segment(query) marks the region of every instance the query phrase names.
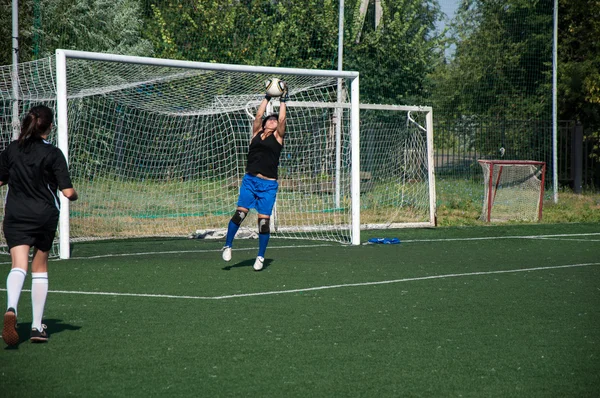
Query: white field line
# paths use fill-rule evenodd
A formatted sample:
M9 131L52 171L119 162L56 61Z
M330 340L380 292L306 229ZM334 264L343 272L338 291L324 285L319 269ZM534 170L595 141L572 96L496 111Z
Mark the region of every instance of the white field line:
M570 237L593 236L600 236L600 233L582 233L578 234L539 235L511 236L476 237L460 238L419 239L409 240L401 240L401 243L439 242L468 241L493 240L502 239L544 239ZM162 251L150 252L135 252L115 254L108 254L93 256L70 257L73 260L80 260L95 259L117 257L126 257L152 255L171 254L198 253L220 252L222 249L203 249L199 250ZM313 245L305 245L269 246L269 250L300 248L323 247L328 247L339 246L339 244L315 244ZM233 251L241 251L256 250L255 246L248 248L241 248L233 249ZM597 240L580 240L583 242L594 242ZM11 264L11 262L0 262L0 265ZM59 259L51 259L48 261L64 261Z
M568 234L546 235L536 235L514 236L504 236L482 237L458 238L425 239L409 240L403 240L402 242L408 243L423 242L435 242L458 241L472 241L485 240L508 239L537 239L558 238L569 237L592 236L600 236L600 233L581 233L579 234Z
M143 255L168 254L198 253L219 252L223 249L205 249L201 250L189 250L173 251L153 252L131 253L109 254L93 256L83 257L71 257L71 259L92 259L112 257L119 257ZM270 247L270 249L280 248L285 249L297 248L324 247L335 246L332 244L316 244L312 245L307 245L285 246L278 246ZM243 251L252 250L254 251L258 248L254 247L244 248L231 249L234 251Z
M221 252L223 249L202 249L198 250L186 250L168 251L146 252L134 252L126 253L108 254L92 256L71 257L70 260L84 260L117 257L125 257L138 256L153 255L174 254L197 253L202 253ZM337 244L316 244L312 245L303 245L281 246L277 246L269 247L269 249L284 249L301 248L324 247L328 247L337 246ZM256 251L257 247L250 247L248 248L237 248L232 250L236 252L241 251L247 251L249 250ZM59 259L53 258L48 261L64 261ZM11 264L11 262L0 262L0 265L7 264Z
M217 296L196 296L153 294L129 293L103 292L67 291L57 290L50 290L49 293L80 295L111 296L141 297L156 298L181 299L204 300L218 300L273 295L307 292L331 289L389 284L426 280L443 279L460 277L479 276L500 274L537 271L592 266L598 266L600 263L584 263L580 264L574 264L544 267L524 268L505 270L451 274L437 275L389 280L370 282L353 283L333 285L284 290L260 292ZM5 292L7 289L0 289Z
M560 238L550 238L542 237L544 238L539 238L537 239L544 240L564 241L583 242L600 242L600 240L596 239L580 239Z

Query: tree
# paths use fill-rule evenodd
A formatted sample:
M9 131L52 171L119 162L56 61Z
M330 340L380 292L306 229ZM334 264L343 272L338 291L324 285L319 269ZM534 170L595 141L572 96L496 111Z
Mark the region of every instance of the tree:
M380 25L375 29L374 23L360 24L346 24L344 69L357 70L361 73L361 101L375 103L408 104L422 104L428 96L427 76L432 72L441 55L443 36L436 32L435 22L441 19L442 14L437 1L425 1L415 0L393 1L382 1L382 17ZM363 29L360 42L356 43L357 32L349 30L357 26ZM366 15L366 21L373 21L374 7L370 7ZM349 9L358 14L359 9L349 5Z
M12 62L12 52L13 46L12 39L13 35L12 30L12 0L0 2L0 65L10 65ZM19 3L19 62L31 60L31 33L33 21L33 2L22 0Z
M559 115L561 119L574 120L584 125L587 139L591 141L595 151L590 155L596 159L600 159L600 10L600 1L578 0L559 0L559 7L558 88Z
M337 65L338 19L338 0L224 0L208 2L199 0L184 0L151 5L151 17L147 25L146 36L154 45L158 56L210 62L325 69L335 69ZM361 42L355 44L352 22L360 0L346 1L346 27L344 49L344 69L361 72L361 96L365 102L414 103L424 96L425 87L424 80L438 56L440 36L435 34L435 22L442 17L437 1L405 0L383 0L383 20L377 30L372 23L365 24ZM374 6L372 2L367 19L373 21Z
M38 35L41 41L42 56L52 54L56 48L63 47L69 49L135 55L143 55L148 56L154 54L151 45L148 41L141 38L143 19L139 0L41 0L41 7L45 21Z
M153 44L158 56L196 61L276 66L316 68L331 68L332 58L337 48L337 15L334 0L306 0L302 2L290 0L222 0L209 2L201 0L183 0L174 2L163 2L150 5L150 18L147 23L146 36Z
M149 56L153 54L151 43L141 37L143 22L142 8L139 0L19 0L19 7L19 62L26 62L38 58L52 55L57 48ZM12 47L8 39L12 38L10 4L3 4L0 8L0 33L6 41L5 50ZM12 55L3 51L1 57L2 64L10 64Z
M442 64L433 77L436 82L434 100L436 108L449 115L475 115L488 117L526 119L531 117L539 119L550 119L551 112L552 4L552 0L463 0L452 28L456 51L453 58Z
M211 62L323 69L336 69L338 50L338 0L125 0L21 0L20 5L24 13L21 26L22 62L51 54L58 48L63 48ZM364 102L407 103L423 103L428 91L426 77L440 57L442 37L435 32L435 22L442 17L437 0L381 0L383 18L378 28L374 27L375 1L346 0L344 69L361 72L361 94ZM357 44L354 38L358 29L351 24L361 3L368 4L366 23L360 25L361 41ZM3 12L5 30L11 23ZM10 52L5 52L5 63L10 63Z

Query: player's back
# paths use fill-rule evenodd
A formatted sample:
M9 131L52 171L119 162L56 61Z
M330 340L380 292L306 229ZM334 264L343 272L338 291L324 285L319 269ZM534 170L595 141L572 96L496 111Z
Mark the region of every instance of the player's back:
M8 168L8 179L9 189L6 201L6 209L8 214L27 218L42 214L57 213L59 209L59 202L57 194L58 183L55 173L55 165L57 161L57 157L62 155L58 148L46 141L40 140L33 142L26 146L19 146L18 141L13 141L3 153L2 166Z

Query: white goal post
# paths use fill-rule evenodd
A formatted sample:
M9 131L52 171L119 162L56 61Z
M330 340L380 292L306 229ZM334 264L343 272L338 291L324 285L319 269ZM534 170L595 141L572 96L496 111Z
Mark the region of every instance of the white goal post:
M360 184L359 163L359 72L335 71L234 65L185 61L88 52L58 49L56 55L58 145L68 158L68 130L68 108L67 101L69 80L67 70L67 59L74 59L173 68L177 68L204 71L212 71L281 76L305 76L318 78L345 79L350 80L350 104L349 127L352 145L351 152L351 170L350 174L351 188L350 199L352 203L351 221L351 244L356 245L360 244L360 196L357 188ZM69 204L67 198L61 197L62 210L59 222L60 250L60 258L67 259L70 255L70 243ZM232 201L231 208L235 207ZM335 107L335 103L330 106Z
M69 203L63 198L59 231L53 254L68 259L71 243L91 240L154 237L218 237L222 235L234 210L245 165L254 116L264 94L264 80L273 77L284 78L290 85L286 137L279 164L279 189L271 224L272 238L323 240L359 245L361 230L431 226L436 225L435 184L433 161L433 120L431 107L370 104L359 103L359 73L355 72L217 64L65 50L57 50L54 56L19 64L19 110L21 117L35 104L44 104L56 110L56 130L50 137L66 155L74 184L80 195L79 201ZM0 66L0 126L4 141L9 142L12 135L11 117L14 100L12 94L1 87L11 87L11 66ZM247 237L257 230L257 213L251 210L240 231ZM280 103L274 97L266 113L278 112Z

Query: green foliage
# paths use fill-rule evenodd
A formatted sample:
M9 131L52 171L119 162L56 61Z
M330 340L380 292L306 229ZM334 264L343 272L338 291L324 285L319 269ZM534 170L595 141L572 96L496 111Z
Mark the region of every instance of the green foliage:
M549 118L551 110L552 9L550 0L463 0L452 29L453 40L456 45L456 52L447 64L442 64L432 78L436 83L433 99L438 114L491 116L499 118Z
M170 2L156 2L150 5L152 16L147 25L146 36L153 44L158 56L202 61L275 66L332 69L337 68L338 14L338 0L279 1L261 0L207 2L189 0ZM435 34L435 23L442 15L436 1L405 0L383 2L383 20L378 30L371 21L359 26L350 22L346 24L344 51L344 69L361 71L361 94L363 102L408 103L423 98L427 92L424 82L439 54L441 36ZM360 1L346 1L346 21L353 21ZM357 29L363 29L360 43L353 42ZM366 19L372 21L372 8Z
M361 71L361 102L403 104L422 104L428 95L426 77L431 72L440 56L442 36L435 31L435 23L442 17L437 1L427 2L417 0L383 1L383 16L380 26L375 29L374 25L366 24L359 43L355 43L356 31L345 35L345 69ZM367 14L367 21L371 20L371 15ZM354 12L358 12L358 8L354 6ZM350 25L355 30L357 25Z
M549 138L552 106L552 61L553 9L551 0L463 0L455 18L450 25L450 41L454 49L429 77L432 87L431 102L435 110L436 132L436 147L465 153L477 158L530 159L551 162L552 143Z
M53 23L44 23L38 33L43 51L40 55L44 56L53 53L55 48L62 48L133 55L152 55L152 49L149 42L139 37L143 22L139 0L41 0L40 4L43 18Z
M25 62L51 55L58 48L115 53L122 54L152 56L153 50L150 42L140 36L144 22L141 4L141 0L19 0L19 62ZM12 47L10 43L11 34L11 15L10 2L0 5L0 32L3 42L2 48L8 50ZM2 65L11 64L11 52L3 50L0 54Z
M34 18L33 2L21 0L19 3L19 62L27 61L31 59L33 51L31 40ZM13 35L12 28L12 0L0 1L0 65L10 65L12 62L13 47L12 40Z
M213 0L22 0L20 6L21 62L52 54L56 48L63 48L211 62L323 69L336 69L338 52L338 0ZM345 23L344 69L361 71L361 95L364 102L399 103L423 103L429 92L427 78L440 56L442 37L435 29L435 23L442 18L437 0L382 0L383 14L379 28L374 27L374 1L370 2L364 21L352 26L361 0L345 0ZM10 50L10 5L2 5L0 24L7 42L3 48ZM2 52L3 64L11 64L10 51ZM360 30L361 42L355 43L355 37Z
M600 141L600 2L583 0L559 0L559 7L558 88L559 113L561 118L576 120L585 126L585 134L594 147L590 157L600 159L600 150L598 142Z
M209 2L198 0L183 0L170 2L154 2L148 6L151 8L151 17L147 22L146 36L153 44L158 56L199 61L258 65L317 68L331 69L333 56L337 50L337 11L333 0L282 1L258 0L226 0Z

